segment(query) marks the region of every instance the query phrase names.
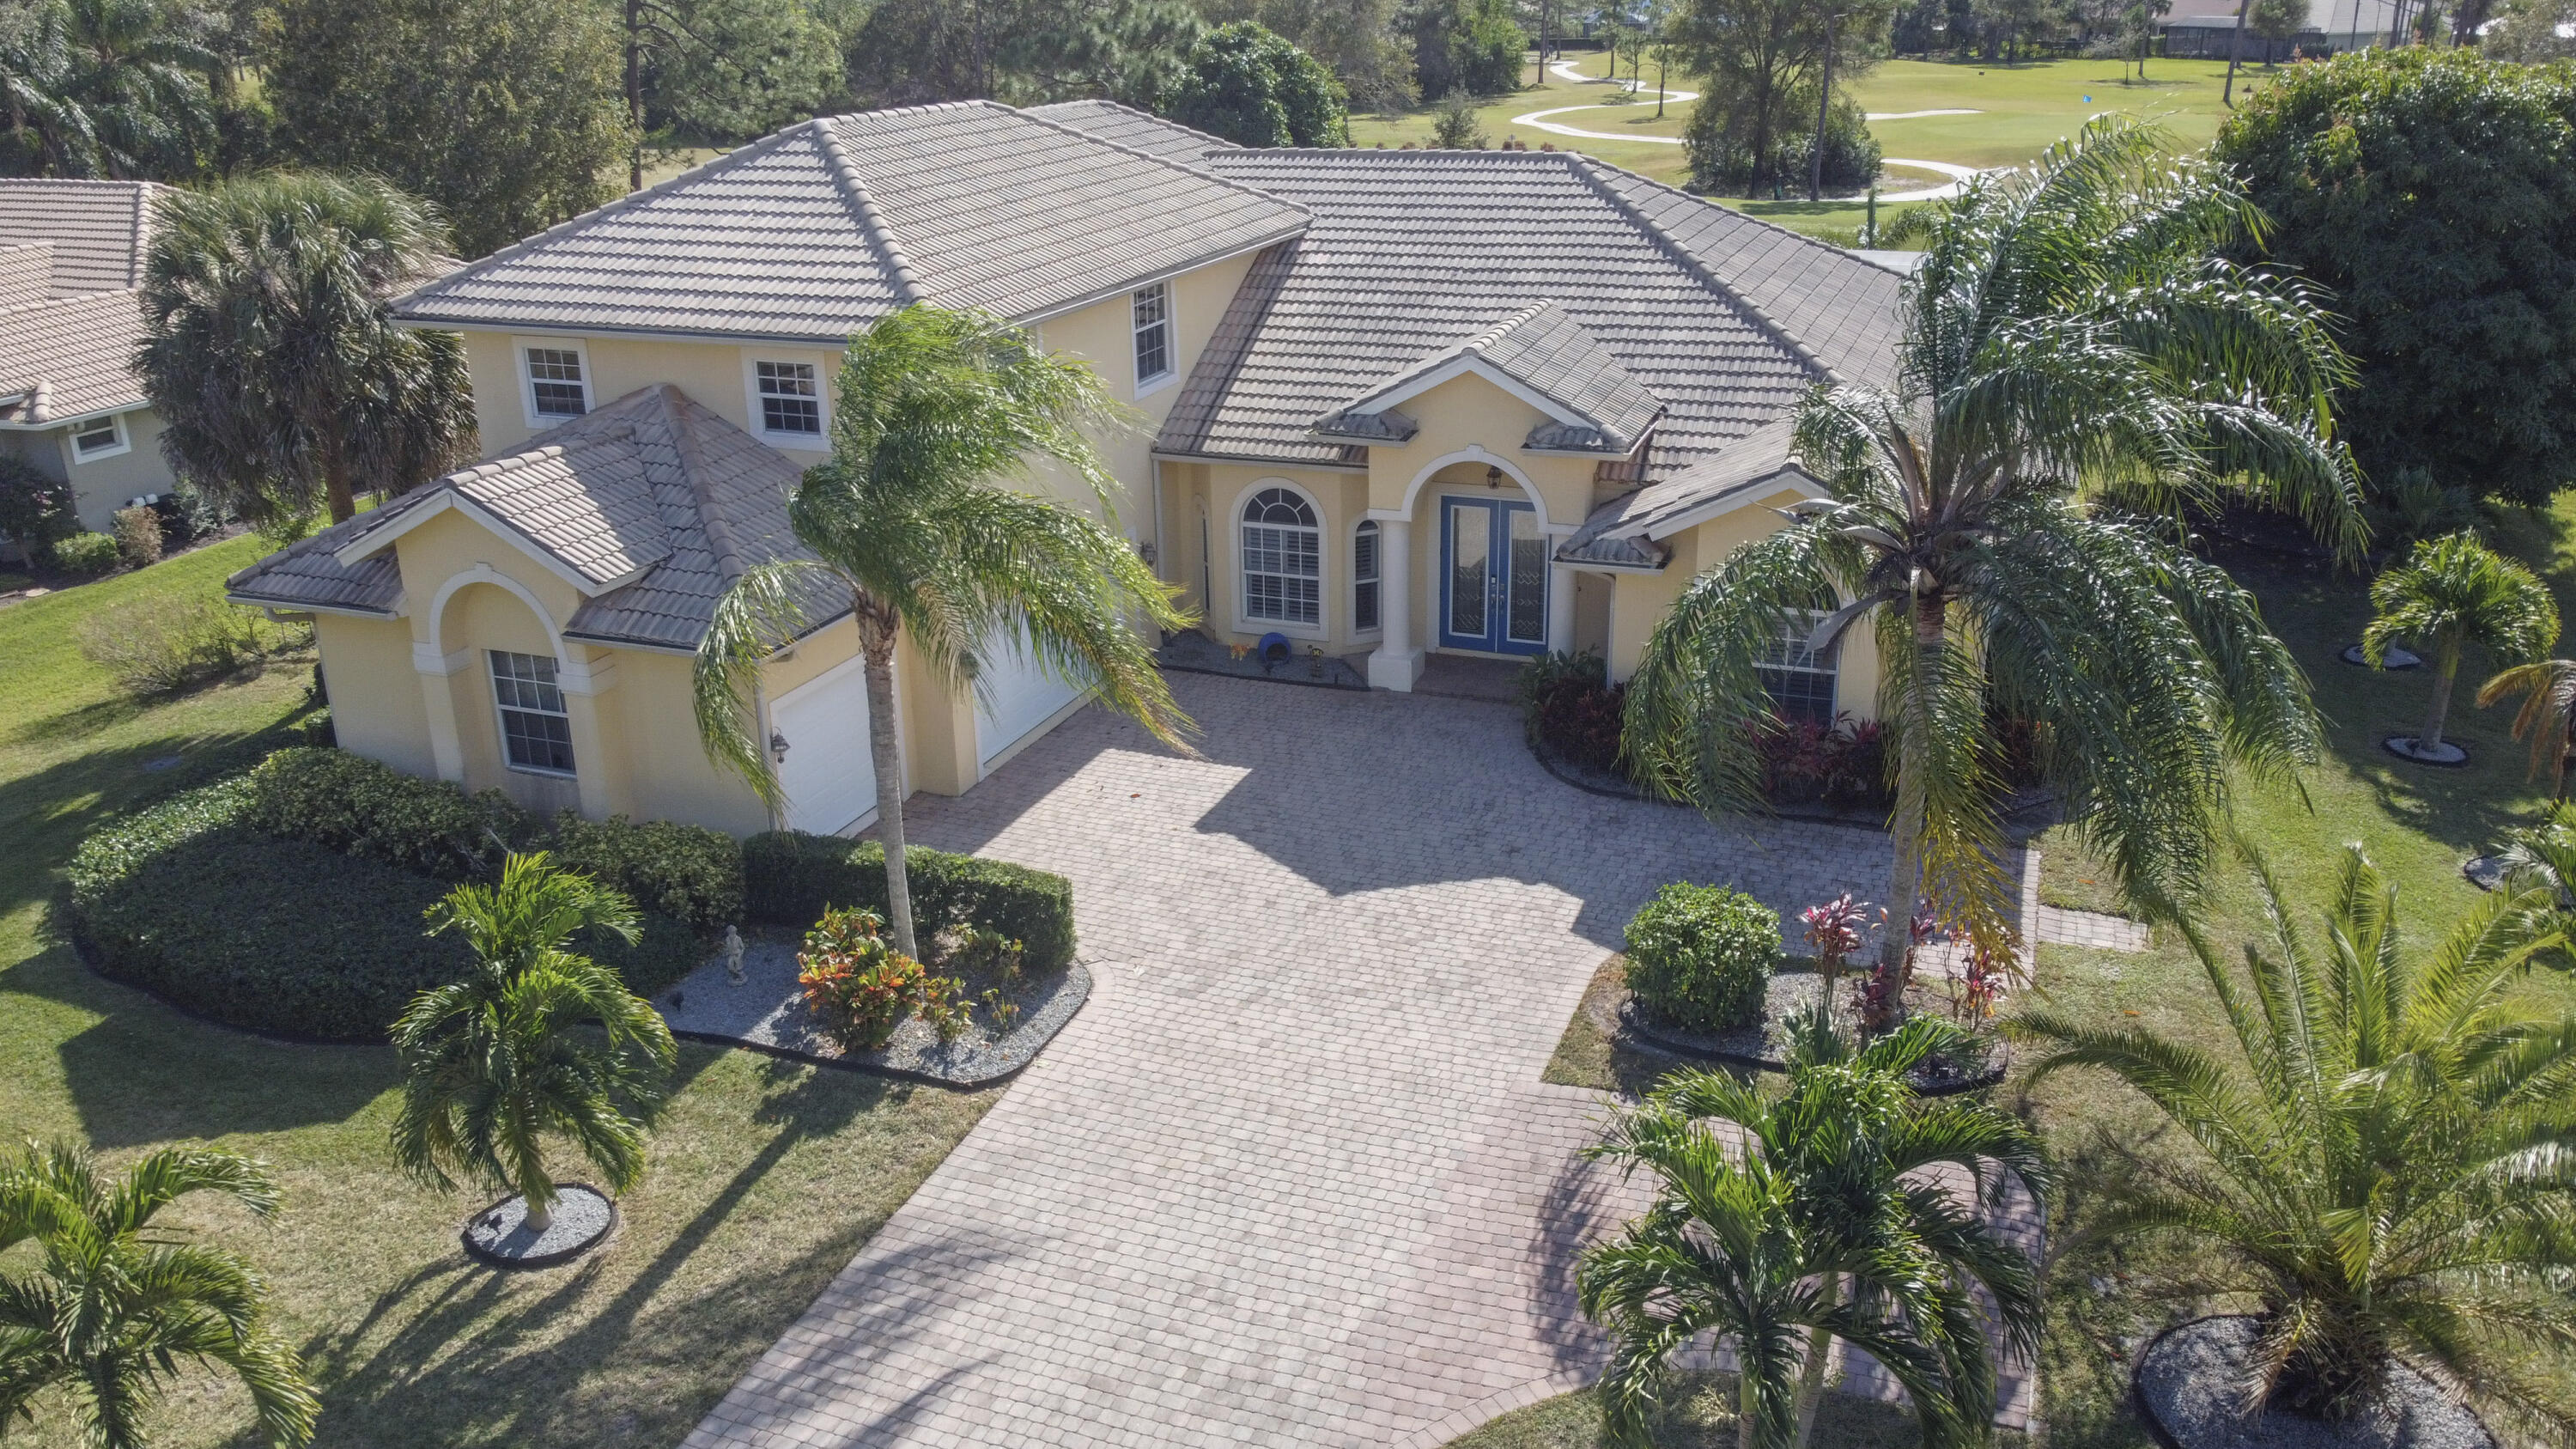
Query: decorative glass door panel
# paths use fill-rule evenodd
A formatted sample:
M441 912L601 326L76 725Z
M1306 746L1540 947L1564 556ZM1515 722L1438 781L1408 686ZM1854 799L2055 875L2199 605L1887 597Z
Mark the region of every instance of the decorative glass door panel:
M1452 499L1444 500L1447 563L1443 634L1482 642L1490 633L1488 602L1491 591L1491 524L1485 503ZM1479 642L1466 647L1484 647Z
M1443 579L1439 643L1445 648L1497 653L1534 654L1546 651L1547 592L1549 577L1548 545L1530 504L1501 499L1441 498Z
M1503 514L1509 541L1504 650L1516 651L1531 649L1542 651L1546 648L1547 587L1549 570L1548 545L1530 508L1515 505Z

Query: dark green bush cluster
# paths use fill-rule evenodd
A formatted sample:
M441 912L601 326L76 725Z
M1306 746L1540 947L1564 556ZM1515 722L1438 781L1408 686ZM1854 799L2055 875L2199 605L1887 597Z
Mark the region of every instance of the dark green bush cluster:
M741 920L744 901L743 851L731 837L710 829L667 822L634 823L622 815L593 823L567 810L555 818L553 851L557 862L625 893L642 909L659 912L705 932Z
M1754 1024L1762 1018L1768 981L1784 960L1779 916L1752 897L1724 886L1667 885L1626 927L1626 983L1641 1005L1656 1017L1684 1030L1715 1032Z
M82 577L102 575L117 568L122 557L117 538L112 533L76 532L52 542L49 553L55 567L64 573Z
M535 818L495 790L469 795L452 784L405 775L377 762L336 749L301 747L276 751L249 773L250 796L244 821L258 829L441 880L481 879L496 875L506 853L539 845L542 831Z
M907 851L907 870L918 934L969 924L1024 942L1026 968L1043 973L1071 961L1076 944L1070 883L1061 876L1003 862L915 847ZM859 906L884 914L888 908L882 845L783 830L754 836L742 845L747 913L752 919L782 924L810 925L830 906Z

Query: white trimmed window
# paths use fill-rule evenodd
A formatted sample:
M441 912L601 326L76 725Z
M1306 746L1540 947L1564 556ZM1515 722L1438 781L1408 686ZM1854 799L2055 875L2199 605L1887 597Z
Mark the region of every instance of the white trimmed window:
M1356 527L1352 554L1354 587L1352 628L1359 633L1381 629L1380 594L1380 552L1381 531L1377 520L1364 520Z
M1133 326L1136 385L1140 394L1152 385L1170 378L1175 368L1168 284L1156 283L1134 292L1131 301Z
M1244 614L1248 620L1314 627L1320 626L1320 527L1312 504L1292 489L1276 487L1259 491L1246 502L1241 521Z
M530 410L539 419L562 419L582 416L590 410L589 387L581 351L568 347L530 346L522 349L530 388Z
M119 454L127 450L129 445L119 418L111 415L74 425L69 434L72 456L76 462L88 462Z
M759 361L754 363L754 384L758 402L760 426L764 432L791 437L819 438L824 431L821 389L817 367L814 363Z
M558 775L575 774L568 715L554 658L495 650L488 652L506 759L511 769Z
M1828 616L1825 611L1791 611L1768 646L1756 657L1757 672L1772 700L1774 711L1784 720L1830 727L1834 721L1840 638L1831 642L1821 651L1810 650L1807 643L1816 625Z

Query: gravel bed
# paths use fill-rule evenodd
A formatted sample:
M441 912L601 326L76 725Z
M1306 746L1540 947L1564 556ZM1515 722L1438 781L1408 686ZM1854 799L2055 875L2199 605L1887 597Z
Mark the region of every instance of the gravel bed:
M675 1034L701 1040L739 1043L776 1054L949 1086L979 1087L1020 1071L1078 1011L1090 992L1091 974L1078 962L1054 974L1026 979L1012 996L1021 1012L1008 1032L993 1031L979 1002L964 1033L943 1043L933 1029L917 1019L906 1019L881 1050L844 1053L821 1032L805 1006L798 983L797 947L783 941L748 942L743 959L744 984L730 984L722 958L707 962L654 1002Z
M585 1184L559 1184L548 1228L541 1234L527 1231L525 1197L513 1193L470 1219L460 1237L469 1255L498 1267L539 1268L569 1260L603 1240L617 1223L617 1210L605 1195Z
M2388 671L2399 671L2419 668L2423 662L2420 656L2402 647L2392 646L2384 651L2381 664L2372 667L2360 643L2356 643L2343 650L2340 657L2347 664L2365 668L2376 668Z
M2157 1337L2141 1357L2134 1376L2135 1397L2162 1441L2181 1449L2497 1449L2497 1441L2472 1412L2448 1401L2430 1381L2402 1366L2394 1371L2381 1411L2339 1424L2278 1410L2247 1415L2239 1392L2244 1362L2257 1336L2254 1319L2242 1316L2218 1316L2181 1325Z

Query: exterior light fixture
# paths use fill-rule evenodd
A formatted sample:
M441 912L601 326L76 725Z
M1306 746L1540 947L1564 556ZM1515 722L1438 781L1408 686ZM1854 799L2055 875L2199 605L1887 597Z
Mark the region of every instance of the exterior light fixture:
M775 763L782 768L789 751L789 742L780 730L773 729L768 740L769 751Z
M1486 482L1489 489L1498 489L1502 480L1502 475L1498 466L1489 465L1486 475Z

